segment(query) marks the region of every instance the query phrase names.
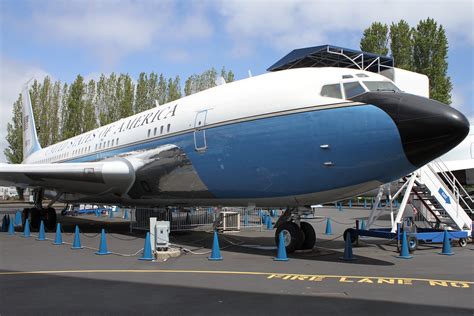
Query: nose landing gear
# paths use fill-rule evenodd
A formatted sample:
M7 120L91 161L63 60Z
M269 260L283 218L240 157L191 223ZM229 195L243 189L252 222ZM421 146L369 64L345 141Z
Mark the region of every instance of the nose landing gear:
M280 217L276 224L275 240L277 245L279 244L280 233L283 233L284 243L287 253L292 253L298 250L309 250L313 248L315 244L316 238L315 230L311 224L307 222L301 222L301 216L308 211L288 208Z

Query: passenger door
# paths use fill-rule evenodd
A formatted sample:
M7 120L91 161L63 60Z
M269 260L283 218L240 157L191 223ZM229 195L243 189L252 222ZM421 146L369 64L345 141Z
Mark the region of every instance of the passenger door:
M197 112L195 119L194 126L194 140L195 150L203 152L207 149L206 132L204 128L205 128L208 110L205 110Z

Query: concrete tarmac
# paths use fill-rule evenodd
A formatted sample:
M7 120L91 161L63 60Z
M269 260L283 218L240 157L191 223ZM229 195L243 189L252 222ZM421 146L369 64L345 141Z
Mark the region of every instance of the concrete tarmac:
M77 223L81 229L81 242L85 249L72 250L70 244L52 245L54 233L47 233L48 241L37 241L34 237L24 238L19 230L14 237L0 232L0 315L21 315L28 314L55 315L68 313L82 315L134 314L249 315L291 315L298 314L343 315L394 314L415 315L472 315L474 311L474 267L472 263L474 246L470 244L463 248L453 247L454 256L440 256L441 245L422 245L409 260L399 259L393 241L365 238L353 250L356 260L348 262L340 260L345 249L341 235L345 229L353 226L355 219L365 219L370 210L345 208L342 212L332 208L323 208L316 211L322 218L309 220L317 231L317 243L313 251L293 254L288 262L275 262L274 231L247 230L234 234L220 234L219 239L223 261L208 261L212 239L211 232L196 232L174 233L171 237L173 243L190 251L180 257L156 262L139 261L140 253L134 256L143 246L144 234L134 235L128 233L128 223L118 218L108 219L105 215L98 219L93 216L58 217L64 228L63 241L72 244L74 227ZM101 227L106 227L108 249L116 254L99 256L94 253L99 246L99 234ZM331 217L333 235L324 235L325 217ZM387 226L388 222L383 219L375 224Z

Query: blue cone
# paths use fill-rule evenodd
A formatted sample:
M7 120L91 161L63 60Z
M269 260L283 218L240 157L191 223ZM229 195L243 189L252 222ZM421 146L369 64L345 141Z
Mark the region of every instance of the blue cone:
M8 234L10 235L14 235L15 233L14 225L12 219L9 224L8 230Z
M332 235L332 228L330 218L327 218L326 224L325 235Z
M96 217L100 217L100 213L99 210L95 210L95 215Z
M266 227L267 230L272 230L273 228L272 219L269 215L267 218Z
M406 233L404 230L402 240L402 245L400 254L398 257L398 258L405 259L411 259L412 257L409 253L408 245L407 240Z
M283 232L280 232L279 237L278 249L277 253L277 257L274 258L274 261L287 261L289 260L287 256L285 244L284 246L284 239Z
M129 218L128 210L125 210L124 214L123 219L128 220Z
M338 203L338 209L339 211L343 211L342 202Z
M41 220L40 224L39 237L35 240L42 241L46 240L45 235L45 230L43 221Z
M221 257L218 240L218 235L216 231L214 231L213 244L211 255L212 256L208 257L208 260L213 261L219 261L224 259Z
M73 244L71 249L81 249L83 248L80 241L80 233L79 228L76 224L75 231L75 232Z
M141 258L139 258L139 260L148 261L152 261L153 259L151 247L150 237L150 233L148 231L145 240L143 254Z
M451 246L448 234L448 231L445 229L444 233L443 242L442 252L438 254L445 255L446 255L450 256L454 254L451 250Z
M352 200L349 200L349 208L352 208Z
M110 209L109 214L109 218L113 218L114 216L113 211L114 210Z
M55 240L53 244L54 245L59 245L63 244L61 232L61 228L60 223L57 223L56 233Z
M339 258L345 261L350 261L355 260L357 259L353 257L352 247L351 236L350 232L347 232L346 235L345 244L344 253L343 257Z
M20 226L22 222L21 216L21 212L19 211L17 211L15 215L15 226Z
M107 248L106 239L105 231L106 230L102 229L101 234L101 238L99 251L95 253L98 255L107 255L111 253L112 252L109 252Z
M23 237L28 238L31 236L30 233L30 228L29 219L26 219L24 228Z
M363 219L362 218L360 226L360 230L365 230L366 228L365 220Z

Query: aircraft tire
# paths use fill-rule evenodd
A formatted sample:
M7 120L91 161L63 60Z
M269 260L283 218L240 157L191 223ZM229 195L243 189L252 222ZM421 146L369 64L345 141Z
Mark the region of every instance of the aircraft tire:
M316 235L315 231L313 227L310 223L305 222L301 222L300 225L302 232L303 230L304 236L304 240L300 249L303 250L313 249L314 246L316 241Z
M45 210L44 223L45 227L50 231L53 231L56 225L57 219L56 212L54 208L50 207Z
M31 217L30 215L31 220L30 224L32 229L39 229L41 217L40 210L36 208L31 208L30 211Z
M292 222L285 222L279 226L276 230L275 235L275 240L278 247L279 242L279 238L280 232L283 232L285 239L285 247L287 253L293 253L295 250L300 249L304 241L304 234L302 230L296 223Z
M28 208L26 208L22 210L22 227L25 227L26 221L26 219L28 219L30 215L30 209Z

